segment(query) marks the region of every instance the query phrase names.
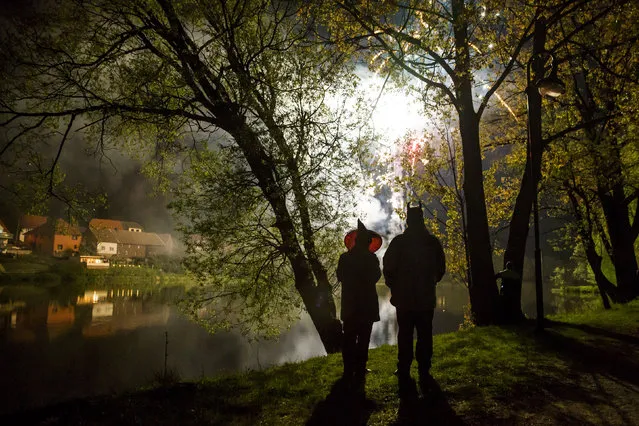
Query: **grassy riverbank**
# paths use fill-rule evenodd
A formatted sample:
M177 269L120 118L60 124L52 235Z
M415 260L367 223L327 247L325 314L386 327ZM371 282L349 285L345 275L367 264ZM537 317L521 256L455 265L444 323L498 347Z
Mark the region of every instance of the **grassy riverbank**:
M86 269L80 262L43 256L30 255L22 258L14 259L6 257L0 258L0 264L3 270L0 274L0 285L10 286L15 285L32 285L49 288L62 285L66 287L99 289L130 288L134 284L138 290L154 289L159 286L178 285L189 287L195 284L192 277L184 273L167 272L160 267L138 266L113 266L107 269L99 270Z
M395 367L396 347L386 346L370 351L369 367L373 370L367 377L366 401L348 405L343 403L347 398L336 384L341 373L341 359L339 355L317 358L298 364L290 364L262 371L220 377L195 383L185 383L110 397L71 402L6 419L0 419L0 423L61 425L74 424L194 424L272 425L327 424L484 424L488 425L541 424L639 424L639 302L613 310L555 317L543 334L536 333L532 323L521 327L485 327L436 336L433 375L437 383L430 391L414 399L398 398L396 378L392 374Z

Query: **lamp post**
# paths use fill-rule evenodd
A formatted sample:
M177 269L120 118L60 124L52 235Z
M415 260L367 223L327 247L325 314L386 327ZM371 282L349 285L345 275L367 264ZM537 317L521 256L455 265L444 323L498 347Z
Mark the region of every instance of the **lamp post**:
M534 52L527 65L527 85L526 89L528 114L527 115L529 168L529 177L532 185L534 238L535 288L536 297L537 327L540 331L544 327L543 286L542 278L541 255L539 231L538 190L538 182L541 176L541 161L543 148L542 144L541 121L541 100L543 96L556 98L565 92L565 86L557 77L557 65L554 55L543 50L545 38L545 30L543 22L539 21L535 27L535 41ZM549 59L551 68L550 74L546 76L547 69L546 64ZM531 78L531 66L533 70L534 78Z

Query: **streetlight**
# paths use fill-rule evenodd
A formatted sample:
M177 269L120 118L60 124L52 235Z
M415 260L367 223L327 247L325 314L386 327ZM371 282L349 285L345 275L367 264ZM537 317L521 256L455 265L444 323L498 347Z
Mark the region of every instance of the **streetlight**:
M539 234L539 223L537 181L535 177L535 170L539 170L541 176L541 165L534 162L537 158L541 163L542 151L541 116L541 97L546 96L555 98L565 93L565 85L557 78L557 64L553 53L541 51L533 54L527 65L527 85L526 89L528 114L527 114L529 166L529 175L533 189L533 210L534 240L535 284L537 319L537 328L540 330L544 328L543 287L541 264L541 254ZM531 80L531 65L535 68L535 80ZM547 69L546 64L550 60L550 73L546 76Z

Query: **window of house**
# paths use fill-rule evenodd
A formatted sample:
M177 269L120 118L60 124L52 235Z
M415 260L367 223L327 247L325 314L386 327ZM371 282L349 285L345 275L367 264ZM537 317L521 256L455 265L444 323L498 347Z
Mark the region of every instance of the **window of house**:
M58 244L57 247L58 250L62 250L63 249L63 245L62 244Z
M76 245L74 245L74 249L77 249L79 247Z
M110 251L114 251L114 247L112 246L110 247L109 248Z

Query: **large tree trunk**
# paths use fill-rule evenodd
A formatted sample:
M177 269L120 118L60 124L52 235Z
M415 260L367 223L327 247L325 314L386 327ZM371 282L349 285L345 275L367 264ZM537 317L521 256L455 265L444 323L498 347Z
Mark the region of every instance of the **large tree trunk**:
M458 78L455 82L455 89L458 102L459 125L463 149L464 169L464 181L463 185L467 217L470 266L471 277L469 285L469 291L471 302L471 309L475 322L480 325L494 323L497 319L497 298L498 294L492 261L489 229L485 199L479 131L479 118L475 112L473 104L472 81L468 40L468 30L466 24L464 0L453 0L452 5L457 59L455 69Z
M537 89L528 81L528 86L526 90L528 111L528 137L526 166L510 221L508 239L503 259L504 269L507 262L511 262L512 269L518 273L520 277L519 282L512 285L518 285L517 294L521 294L524 261L529 230L530 216L537 192L538 184L541 177L541 165L543 150L542 140L541 117L542 98ZM545 26L541 20L537 20L533 40L533 57L544 51L545 39ZM504 301L513 305L504 307L504 312L518 317L522 317L521 306L521 300L511 299ZM534 61L533 65L533 82L537 75L543 75L544 65L542 61Z
M634 239L630 221L628 207L626 203L622 184L616 184L613 188L612 193L605 193L599 192L599 199L600 198L606 221L612 250L611 256L615 269L615 273L617 281L617 285L621 298L625 301L632 300L638 296L637 269L637 262L634 247Z
M528 238L530 217L534 197L533 185L530 178L530 155L528 155L526 171L522 177L520 189L517 196L510 222L508 238L504 256L504 270L507 262L511 262L511 268L518 273L520 279L517 284L519 288L519 294L521 294L523 271L527 238ZM504 312L517 312L521 313L521 300L518 301L513 299L508 301L517 304L516 306L504 306Z
M277 181L273 172L272 160L262 147L257 136L249 127L240 115L230 113L228 109L220 108L216 113L218 117L223 114L228 117L221 122L228 123L225 128L234 138L257 179L259 187L271 206L276 218L276 225L282 238L283 243L281 249L289 260L294 274L295 286L316 329L327 353L335 353L341 351L342 330L341 323L336 317L335 305L331 294L326 292L324 288L316 285L311 264L301 247L295 231L295 226L287 206L286 195Z

